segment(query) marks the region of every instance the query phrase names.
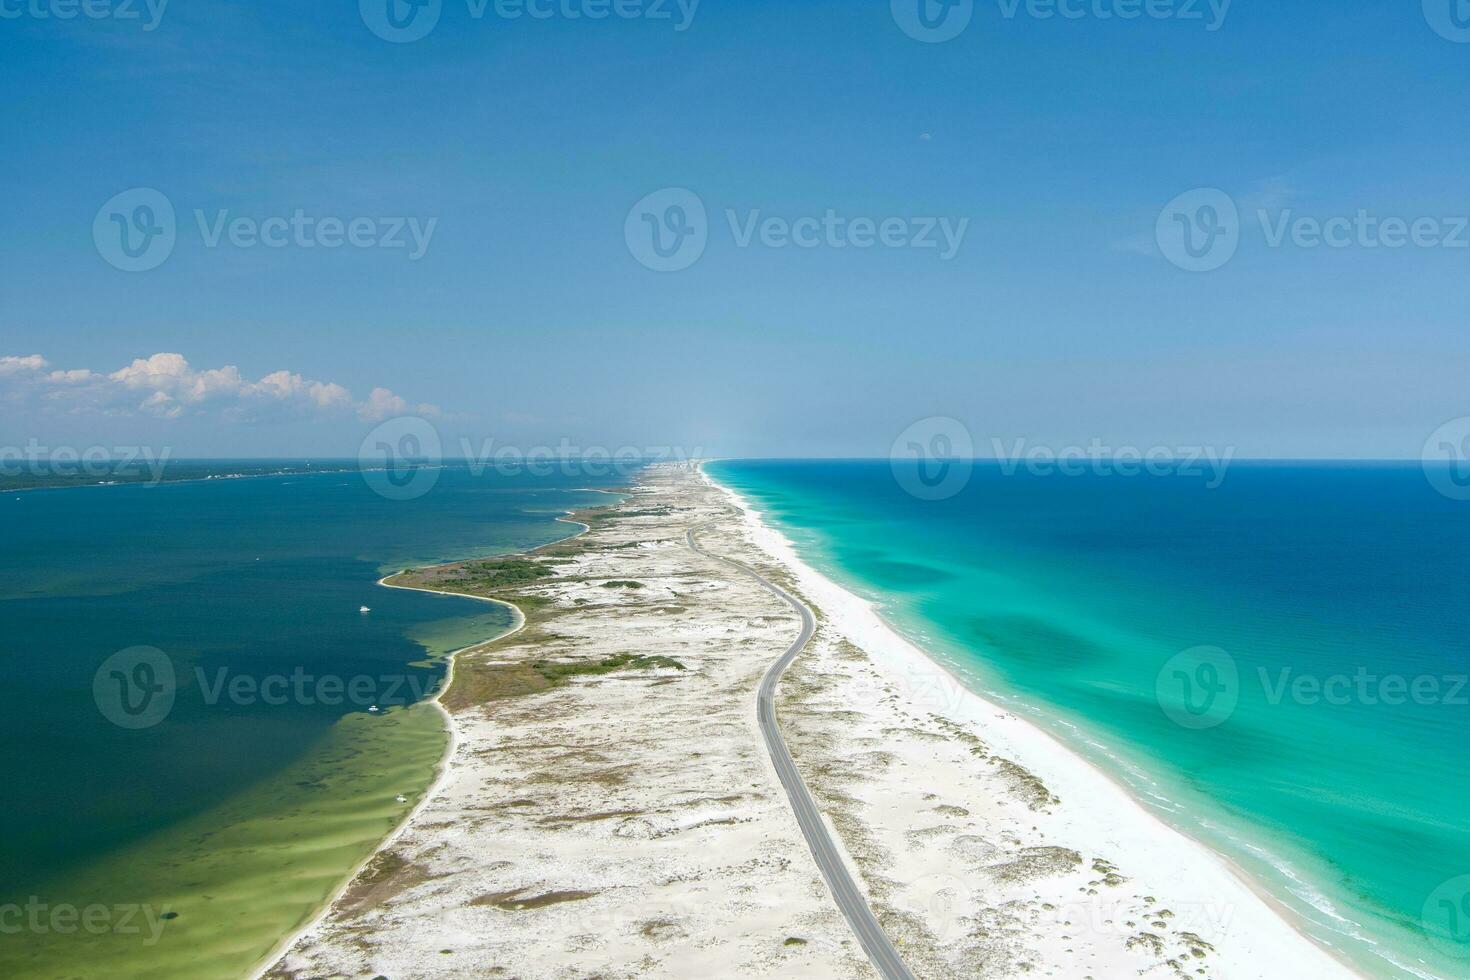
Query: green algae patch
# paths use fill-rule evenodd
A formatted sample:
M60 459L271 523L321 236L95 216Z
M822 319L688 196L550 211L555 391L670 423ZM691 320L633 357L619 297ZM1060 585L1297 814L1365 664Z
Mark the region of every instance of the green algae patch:
M429 703L376 715L354 713L339 720L290 767L241 791L220 805L114 853L79 874L58 876L34 890L50 907L106 908L113 928L106 931L28 932L26 943L0 943L0 977L106 977L121 980L235 980L259 966L285 937L308 923L342 883L407 815L431 784L448 740L441 713Z

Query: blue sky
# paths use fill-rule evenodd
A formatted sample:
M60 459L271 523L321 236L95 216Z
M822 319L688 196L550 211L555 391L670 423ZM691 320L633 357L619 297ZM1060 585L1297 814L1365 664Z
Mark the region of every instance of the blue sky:
M46 363L0 365L0 444L166 444L178 455L352 455L371 426L397 412L431 412L447 444L673 446L720 455L884 455L905 426L930 415L961 419L985 456L995 440L1051 445L1234 446L1240 456L1417 457L1431 430L1469 412L1470 248L1435 245L1329 247L1268 238L1276 222L1354 217L1435 221L1435 239L1458 240L1455 217L1470 214L1465 174L1470 46L1414 3L1234 1L1222 21L1204 0L1155 0L1157 16L1102 19L1129 0L1087 0L1076 19L977 0L961 33L940 44L911 38L888 3L700 1L621 0L636 17L576 18L590 0L558 0L551 17L512 19L450 0L422 40L391 44L373 33L357 3L170 1L153 31L142 0L139 20L40 17L68 0L0 0L0 167L8 177L0 224L0 356L42 355ZM434 224L424 249L239 245L207 239L221 217L258 224L300 212L308 218L369 219L381 239L398 218ZM1219 188L1239 209L1239 247L1219 269L1193 273L1171 262L1155 231L1165 205L1194 188ZM132 273L109 264L93 233L104 204L135 187L159 191L176 211L177 241L159 267ZM706 249L691 266L667 273L645 267L624 233L636 202L665 188L687 188L706 210ZM901 220L900 246L776 247L738 233L753 220L819 218ZM955 254L911 245L928 219L965 229ZM111 376L159 352L183 355L178 363Z

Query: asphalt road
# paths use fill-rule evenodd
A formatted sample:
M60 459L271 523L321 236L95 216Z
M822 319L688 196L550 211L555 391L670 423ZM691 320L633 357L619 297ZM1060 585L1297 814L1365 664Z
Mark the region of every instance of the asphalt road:
M763 587L788 603L801 617L801 632L789 648L764 674L758 691L757 712L760 728L777 774L789 798L804 837L835 900L874 967L885 980L916 980L877 921L842 858L796 766L780 732L774 709L774 693L782 674L804 648L816 629L814 615L806 605L750 568L736 561L706 552L696 541L695 533L714 521L691 528L687 533L688 546L696 553L727 564L756 579Z

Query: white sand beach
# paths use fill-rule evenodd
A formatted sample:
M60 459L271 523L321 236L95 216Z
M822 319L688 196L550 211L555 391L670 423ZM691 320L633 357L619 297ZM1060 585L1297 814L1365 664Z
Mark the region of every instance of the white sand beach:
M517 601L527 614L523 630L457 655L454 685L443 699L455 735L446 770L427 799L312 926L268 970L271 977L501 977L876 976L820 877L762 744L754 710L759 678L798 635L797 614L748 576L686 547L686 529L713 520L699 541L711 554L737 559L801 597L817 614L816 634L784 676L776 702L780 730L878 920L916 977L1339 977L1353 974L1299 932L1215 853L1161 823L1111 779L1032 724L973 694L884 623L870 605L816 572L739 497L691 469L664 465L645 470L629 499L586 520L586 534L507 563L471 562L420 572L396 583Z
M800 559L790 541L767 524L744 497L711 481L740 509L749 539L824 616L831 632L817 641L795 675L813 686L810 695L790 694L782 716L811 746L798 759L828 752L821 764L855 773L881 766L890 778L851 778L840 788L857 801L858 822L882 857L871 862L895 910L936 930L940 960L962 963L984 934L1010 934L1028 972L1057 976L1151 975L1161 955L1170 971L1186 977L1351 977L1355 972L1300 933L1284 915L1219 855L1160 821L1115 781L1028 721L976 694L885 623L870 603L836 584ZM1074 867L1057 849L1083 856Z

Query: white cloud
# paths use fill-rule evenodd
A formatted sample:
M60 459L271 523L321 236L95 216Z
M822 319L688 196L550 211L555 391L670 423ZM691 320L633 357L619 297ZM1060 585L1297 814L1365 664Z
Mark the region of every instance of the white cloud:
M368 421L379 421L407 413L408 406L406 401L386 388L375 388L359 411L362 418Z
M146 415L164 419L211 417L239 423L353 416L374 422L410 411L437 416L439 409L430 405L413 406L387 388L374 388L366 401L358 402L341 384L310 379L283 369L253 381L247 378L233 365L196 371L180 353L158 353L111 372L99 372L88 369L48 370L52 365L40 355L0 357L0 392L11 405L37 399L50 407L63 409L70 414Z
M30 374L42 371L50 365L44 358L38 355L23 356L6 356L0 357L0 377L6 377L25 374Z

